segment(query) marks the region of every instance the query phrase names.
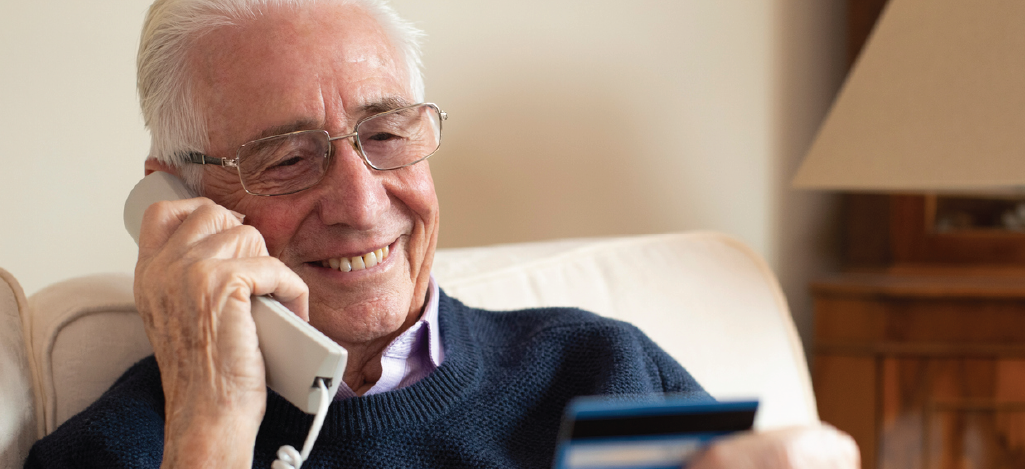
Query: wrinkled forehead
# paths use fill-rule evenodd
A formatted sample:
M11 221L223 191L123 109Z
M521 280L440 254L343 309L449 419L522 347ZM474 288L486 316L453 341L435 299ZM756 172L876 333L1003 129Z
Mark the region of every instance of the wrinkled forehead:
M235 25L216 28L198 40L189 57L196 98L206 117L212 145L221 137L236 145L257 137L269 126L289 125L295 121L309 122L309 127L326 128L333 126L343 127L360 118L359 111L376 102L411 100L407 71L401 56L380 24L358 6L319 3L302 7L275 7Z

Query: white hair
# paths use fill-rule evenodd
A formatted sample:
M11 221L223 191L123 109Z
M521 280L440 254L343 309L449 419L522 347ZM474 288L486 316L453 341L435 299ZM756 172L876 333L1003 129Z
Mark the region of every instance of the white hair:
M197 165L183 163L188 152L204 152L208 143L206 124L202 110L194 95L188 55L198 38L220 27L238 25L262 15L267 7L283 6L297 8L318 2L318 0L157 0L150 7L143 28L137 59L137 85L144 121L151 134L151 147L149 157L178 168L187 185L195 189L200 189L201 168ZM413 99L423 101L424 91L420 43L423 33L409 22L404 20L383 0L319 0L359 6L381 25L395 48L402 54L407 68Z

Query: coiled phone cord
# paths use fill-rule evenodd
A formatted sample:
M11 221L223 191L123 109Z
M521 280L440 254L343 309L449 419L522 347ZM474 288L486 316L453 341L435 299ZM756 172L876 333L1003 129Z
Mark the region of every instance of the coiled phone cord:
M319 406L309 433L303 447L301 454L291 445L285 445L280 447L277 453L278 459L272 463L272 469L299 469L304 461L308 458L316 439L320 432L331 400L329 396L327 387L322 378L317 378L317 388L320 400Z

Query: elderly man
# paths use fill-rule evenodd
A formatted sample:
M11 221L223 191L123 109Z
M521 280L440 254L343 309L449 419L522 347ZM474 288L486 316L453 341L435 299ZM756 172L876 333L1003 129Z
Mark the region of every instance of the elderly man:
M345 374L307 467L545 467L551 464L562 409L573 395L681 392L702 400L709 397L679 365L633 327L575 310L552 309L495 314L469 308L446 296L429 276L439 228L439 208L426 158L437 149L444 112L424 100L416 31L377 0L158 0L149 11L139 52L139 92L153 144L145 170L177 174L205 198L158 203L145 212L134 291L155 356L134 366L98 402L33 447L27 467L93 466L98 467L268 467L279 445L300 443L310 425L310 418L266 388L263 363L250 310L251 295L271 295L350 352ZM852 467L857 457L850 440L824 428L740 437L714 446L697 467L792 467L807 456L808 467Z

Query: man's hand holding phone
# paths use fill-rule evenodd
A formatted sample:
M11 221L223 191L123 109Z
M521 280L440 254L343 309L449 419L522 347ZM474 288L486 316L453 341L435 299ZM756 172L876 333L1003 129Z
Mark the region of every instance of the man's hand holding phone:
M166 404L164 465L198 467L206 465L251 467L252 447L263 416L266 399L264 364L251 311L251 296L271 294L303 319L308 319L308 289L298 276L278 260L269 256L262 236L253 228L242 224L234 213L203 197L183 200L158 202L146 210L139 235L139 257L135 278L135 298L160 369Z

